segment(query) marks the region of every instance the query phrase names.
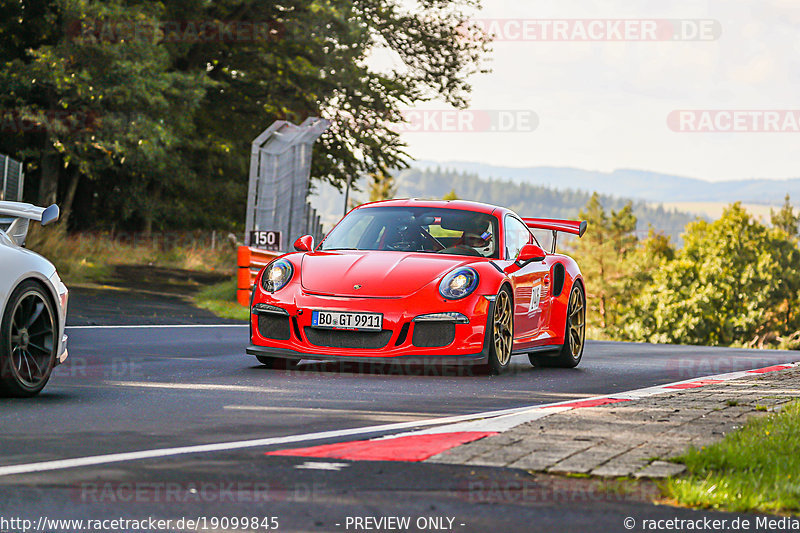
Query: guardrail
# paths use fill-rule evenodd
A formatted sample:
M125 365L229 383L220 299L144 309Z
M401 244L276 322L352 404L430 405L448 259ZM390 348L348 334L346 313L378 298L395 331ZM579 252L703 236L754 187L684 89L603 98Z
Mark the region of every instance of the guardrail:
M237 300L240 305L249 307L251 291L258 273L270 262L281 254L252 247L244 246L239 246L237 254Z
M21 202L23 197L24 177L23 164L3 154L0 154L0 201L12 201Z

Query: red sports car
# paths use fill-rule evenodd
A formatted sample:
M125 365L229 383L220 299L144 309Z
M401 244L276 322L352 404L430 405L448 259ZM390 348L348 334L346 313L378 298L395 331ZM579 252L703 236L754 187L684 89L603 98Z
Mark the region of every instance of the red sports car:
M578 265L571 257L555 253L557 231L583 236L587 222L524 218L507 209L475 202L405 199L365 204L351 211L315 248L312 236L303 236L293 244L297 252L281 256L264 268L256 279L251 309L251 344L246 351L265 365L275 368L293 367L302 359L420 363L441 362L478 365L480 369L497 375L507 369L512 355L526 354L536 366L576 367L581 360L585 337L585 287ZM529 228L553 231L552 251L544 251Z

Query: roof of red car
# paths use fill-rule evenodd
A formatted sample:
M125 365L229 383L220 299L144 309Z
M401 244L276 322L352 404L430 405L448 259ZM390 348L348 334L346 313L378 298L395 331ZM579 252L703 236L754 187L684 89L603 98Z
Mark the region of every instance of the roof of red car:
M465 210L489 214L497 210L505 211L505 209L493 205L477 202L462 200L430 200L411 198L409 199L398 199L375 202L364 204L358 207L359 209L380 206L403 207L407 207L411 206L416 207L447 208Z

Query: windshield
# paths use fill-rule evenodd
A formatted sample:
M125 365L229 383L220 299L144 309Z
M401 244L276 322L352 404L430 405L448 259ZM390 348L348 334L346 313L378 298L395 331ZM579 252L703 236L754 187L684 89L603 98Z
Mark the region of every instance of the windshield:
M372 207L355 210L336 226L320 245L320 250L378 250L434 253L497 258L497 219L490 215L476 212L443 208L405 207Z

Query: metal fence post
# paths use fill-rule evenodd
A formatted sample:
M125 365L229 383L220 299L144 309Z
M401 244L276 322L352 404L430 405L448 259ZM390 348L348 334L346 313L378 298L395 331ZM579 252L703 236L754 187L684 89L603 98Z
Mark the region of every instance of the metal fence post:
M18 192L18 196L17 201L21 203L23 199L24 181L24 172L22 163L20 163L19 172Z
M2 197L0 197L0 200L5 200L7 187L7 180L9 160L8 156L0 156L4 158L3 182L2 193Z

